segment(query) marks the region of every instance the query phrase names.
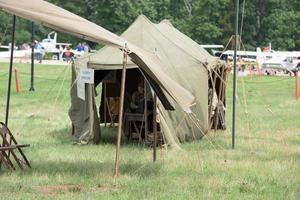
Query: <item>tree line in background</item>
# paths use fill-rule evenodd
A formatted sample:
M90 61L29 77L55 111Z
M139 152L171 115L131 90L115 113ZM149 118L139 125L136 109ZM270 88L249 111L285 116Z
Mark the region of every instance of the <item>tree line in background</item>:
M120 34L135 20L138 15L143 14L152 21L157 23L164 19L169 19L174 26L200 44L221 44L226 45L231 36L234 32L234 0L189 0L192 9L190 15L184 0L74 0L70 1L60 0L47 0L87 19L115 33ZM240 25L243 24L241 33L243 42L247 50L255 50L256 47L262 47L272 43L272 48L278 50L300 50L300 0L245 0L245 9L243 13L244 0L240 0ZM0 11L1 24L0 22L0 43L7 45L10 41L12 16ZM30 41L31 35L31 22L18 18L16 38L17 44L21 44ZM46 37L51 30L40 25L36 25L36 38L40 40ZM58 37L59 42L69 42L75 44L81 41L77 38L61 33ZM244 16L242 21L242 15Z

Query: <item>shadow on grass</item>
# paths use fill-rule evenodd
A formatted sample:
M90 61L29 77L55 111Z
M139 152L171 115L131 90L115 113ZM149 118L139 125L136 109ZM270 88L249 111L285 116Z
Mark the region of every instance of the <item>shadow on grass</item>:
M54 138L55 143L62 144L66 144L70 143L71 145L74 140L73 136L71 134L71 128L67 127L69 128L65 128L58 130L52 131L48 133L45 134L49 135L53 140ZM104 145L108 144L112 145L116 145L117 129L116 127L111 127L113 128L107 127L102 127L101 125L101 139L99 144L97 145ZM121 145L125 147L130 147L142 149L145 148L150 148L150 146L149 145L141 144L136 140L128 140L127 137L126 138L122 132L121 141ZM88 145L93 145L92 143Z
M85 178L92 178L100 174L106 175L113 177L114 169L114 162L107 161L103 162L87 161L72 162L62 161L45 161L41 160L41 161L32 163L33 168L23 171L17 172L23 175L44 176L42 175L53 176L61 175L66 176L81 176ZM124 162L120 164L120 174L125 175L143 177L149 177L157 175L161 170L161 165L154 164L149 161L149 163L134 162L126 163ZM6 171L10 174L11 172Z
M62 150L57 160L48 160L46 154L44 159L40 155L37 157L32 159L28 158L32 161L32 169L18 172L21 175L26 175L41 176L45 175L54 176L62 174L66 176L82 176L92 178L98 174L113 175L114 169L114 156L109 159L105 155L103 158L99 158L99 161L83 159L81 154L77 159L76 154L71 161L67 153L74 149L73 153L88 154L89 148L93 153L98 145L72 145L72 137L68 128L66 128L45 132L46 137L44 141L38 141L35 146L29 149L33 151L43 151L42 155L49 153L56 147L59 148L57 149L66 147L67 151ZM151 160L144 160L137 157L136 161L127 157L120 163L120 174L125 175L143 177L148 177L156 175L161 170L161 166L157 164L153 164ZM115 142L116 128L102 128L102 139L99 145L99 150L101 145L112 144L110 145L115 146ZM133 150L138 149L150 148L132 141L128 141L127 138L123 138L121 146ZM65 156L66 160L63 159L64 155L62 154L66 154Z

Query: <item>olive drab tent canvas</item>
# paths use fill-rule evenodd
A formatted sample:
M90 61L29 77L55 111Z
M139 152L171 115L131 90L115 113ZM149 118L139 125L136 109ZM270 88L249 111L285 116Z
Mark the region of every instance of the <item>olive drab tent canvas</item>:
M156 87L152 87L155 91L166 109L174 109L170 102L172 100L183 110L188 113L192 113L189 107L193 105L195 98L191 93L171 78L161 69L163 64L156 54L142 49L121 37L120 37L101 27L83 18L55 5L43 0L31 0L29 5L28 0L0 0L0 9L9 13L43 25L53 29L59 31L71 34L86 40L93 41L97 43L109 45L119 50L126 49L130 58L148 78L152 80L152 84ZM85 110L85 114L90 117L89 112L91 111ZM88 128L92 131L92 126ZM87 94L90 90L86 90ZM90 105L89 109L93 109ZM88 100L86 101L90 102L92 101ZM77 120L80 121L79 117Z
M123 38L79 16L46 1L40 0L30 0L30 4L27 0L0 0L0 9L4 11L46 26L55 30L71 34L83 39L96 42L96 43L105 44L121 50L126 46L126 50L131 60L149 76L154 80L157 85L153 90L158 90L158 88L164 91L164 94L160 91L160 98L167 107L167 105L171 108L170 101L169 103L165 94L172 98L181 108L187 112L191 112L189 107L194 103L194 96L175 81L173 80L160 69L162 64L157 56L136 46Z
M173 105L175 110L169 110L160 100L158 103L158 117L161 131L164 139L167 144L174 147L179 147L180 142L188 141L200 138L209 131L208 114L208 94L209 86L208 82L210 70L225 65L212 56L195 42L172 26L170 22L165 20L158 24L154 24L144 16L140 15L136 20L121 36L121 37L135 45L152 53L158 57L162 63L158 69L166 74L179 85L190 92L195 98L194 104L191 108L192 113L184 111L178 103L173 99L168 97L168 101ZM105 79L115 71L116 77L122 68L123 62L123 52L109 46L106 46L94 53L86 55L76 60L73 66L73 73L71 94L72 104L69 113L70 117L74 126L74 134L81 140L88 142L92 140L97 143L100 138L100 131L98 111L96 103L100 98L95 98L96 93L94 87ZM78 98L76 82L79 73L82 68L89 68L95 70L95 85L87 84L85 92L85 100ZM134 70L139 71L140 75L145 77L151 88L156 85L151 84L151 78L133 62L129 61L127 65L128 73L126 83L127 91L137 86L139 77ZM110 88L109 93L115 93L119 95L119 87ZM124 97L126 105L126 98L130 100L130 95ZM100 116L103 115L103 109L100 108ZM102 99L101 107L105 106ZM102 123L104 118L101 118Z

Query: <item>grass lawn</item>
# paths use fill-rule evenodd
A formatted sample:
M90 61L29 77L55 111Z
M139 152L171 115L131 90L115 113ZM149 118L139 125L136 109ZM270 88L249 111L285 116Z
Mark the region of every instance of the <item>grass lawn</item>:
M150 148L122 141L121 150L121 173L118 186L113 187L113 175L115 148L114 142L115 131L105 131L104 142L99 145L90 145L86 146L72 145L72 140L70 136L70 122L68 117L70 78L71 73L70 66L54 66L40 65L36 66L35 92L28 92L30 84L30 65L20 64L14 64L20 73L21 93L16 94L13 81L9 126L20 143L28 143L32 146L25 151L34 168L28 170L11 172L2 168L0 172L0 199L126 199L273 199L300 199L300 101L296 102L294 98L294 80L290 77L267 77L239 78L238 84L237 126L236 149L231 151L231 122L232 80L228 81L227 98L227 121L228 129L223 132L211 132L207 137L195 142L182 144L182 151L158 150L158 163L152 164L152 152ZM5 113L8 64L0 64L0 121L4 121Z

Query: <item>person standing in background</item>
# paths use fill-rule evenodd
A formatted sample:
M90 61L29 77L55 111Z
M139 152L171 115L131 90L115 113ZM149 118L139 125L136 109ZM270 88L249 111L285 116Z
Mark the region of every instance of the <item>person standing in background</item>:
M40 62L38 63L42 63L43 57L45 53L44 48L37 40L35 40L35 44L34 46L36 53L35 53L36 55L36 59Z
M86 53L90 52L90 48L88 44L86 42L84 43L83 44L84 52Z

